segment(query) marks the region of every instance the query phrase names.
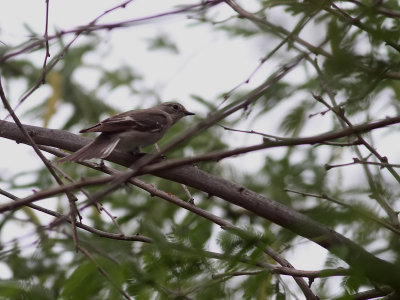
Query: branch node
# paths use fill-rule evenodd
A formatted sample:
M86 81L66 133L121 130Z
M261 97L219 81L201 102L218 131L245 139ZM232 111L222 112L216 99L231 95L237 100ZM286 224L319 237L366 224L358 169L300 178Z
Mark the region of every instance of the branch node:
M314 277L309 277L309 288L311 288L311 286L315 279Z

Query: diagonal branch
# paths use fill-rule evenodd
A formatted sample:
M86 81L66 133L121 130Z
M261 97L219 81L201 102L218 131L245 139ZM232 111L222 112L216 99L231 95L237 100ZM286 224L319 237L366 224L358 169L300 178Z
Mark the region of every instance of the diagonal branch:
M4 106L8 111L11 116L18 127L18 132L20 132L28 142L29 145L33 148L35 152L44 164L47 169L59 186L63 186L64 184L60 177L56 173L52 164L42 153L38 146L34 140L29 134L25 127L22 124L12 108L11 107L6 97L1 81L1 76L0 78L0 97L2 102ZM71 215L70 217L74 235L73 234L75 246L77 247L76 229L75 212L76 207L75 206L76 197L72 193L71 191L67 190L65 192L71 207Z
M78 38L84 33L83 29L78 30L73 38L69 42L66 46L64 46L52 60L47 64L48 57L50 57L49 45L49 41L57 37L61 37L61 35L48 36L48 18L49 0L46 0L46 22L45 30L44 39L40 41L36 46L41 46L44 42L46 51L41 75L32 86L29 88L19 100L14 109L17 110L24 101L38 89L41 85L45 83L46 76L49 71L53 69L58 63L66 54ZM91 21L88 26L90 27L95 25L98 20L114 10L121 8L125 8L132 0L128 0L106 11ZM20 54L28 52L29 48L27 47L17 52ZM7 55L0 58L0 64L6 60ZM37 40L34 44L39 42Z
M141 235L142 234L130 235L131 236L107 232L95 228L81 223L76 223L76 227L94 234L100 237L118 240L127 241L137 241L145 243L151 243L153 242L151 238ZM53 211L35 204L27 204L28 207L52 216L58 219L65 218L66 222L71 223L70 217L64 218L66 216L58 212ZM0 194L1 194L15 201L21 200L21 199L1 189L0 190ZM43 230L49 229L50 226L40 228Z
M390 285L393 289L398 289L398 278L400 278L400 266L376 257L355 243L336 232L289 207L267 197L256 193L244 187L191 166L182 166L174 168L170 167L161 171L155 171L151 174L187 185L223 199L233 204L237 205L312 241L327 249L345 261L351 266L361 266L365 276L379 283ZM62 130L54 130L31 126L24 126L38 144L54 146L69 150L74 151L85 145L90 140ZM400 117L386 119L376 122L355 126L350 130L339 131L334 134L330 133L332 138L339 138L345 132L350 135L353 130L369 130L400 122ZM27 143L24 137L13 123L2 121L0 125L0 136L20 142ZM120 164L129 166L132 162L127 155L115 152L110 156L109 160Z
M143 170L148 165L158 159L163 154L172 149L184 141L195 136L196 134L220 121L226 117L242 109L246 108L251 104L257 101L263 94L267 90L277 82L287 75L291 71L307 56L307 53L303 53L286 64L273 74L264 82L255 89L247 94L243 98L228 105L216 113L210 115L207 119L200 122L173 140L156 153L142 157L134 162L135 163L127 166L132 170L122 174L114 176L112 181L104 188L91 196L89 201L93 203L113 192L117 189L130 178L145 173ZM182 166L184 163L180 163Z
M130 178L128 182L150 193L151 196L156 196L167 201L190 211L204 218L209 220L218 225L224 230L228 230L235 235L242 236L247 235L240 228L235 226L231 223L222 218L215 215L192 204L192 202L186 202L177 197L171 195L163 191L156 188L152 185L144 182L136 178ZM298 271L285 259L278 253L270 247L261 246L263 251L281 265L285 269L289 269L288 273ZM299 286L307 299L314 300L319 299L314 294L309 286L303 278L294 276L293 278ZM82 164L94 169L110 174L114 174L117 171L102 164L99 168L96 164L90 163L82 163ZM47 146L42 146L44 150L55 155L60 156L61 151ZM320 276L308 276L315 273L306 273L309 274L306 276L313 279ZM275 269L271 267L269 269L273 274ZM278 271L277 274L283 274Z
M202 1L196 4L187 5L177 9L165 12L123 21L114 23L96 25L97 21L102 17L111 12L119 8L124 8L132 1L126 1L106 11L92 21L85 25L79 26L73 29L61 31L53 35L49 35L46 39L40 39L24 45L18 50L7 53L0 57L0 64L16 56L32 51L36 50L41 48L45 42L60 38L66 35L82 35L80 34L88 35L94 32L103 30L104 31L109 31L116 28L123 28L140 24L153 20L188 12L203 10L218 4L222 2L222 0L208 0L206 1Z

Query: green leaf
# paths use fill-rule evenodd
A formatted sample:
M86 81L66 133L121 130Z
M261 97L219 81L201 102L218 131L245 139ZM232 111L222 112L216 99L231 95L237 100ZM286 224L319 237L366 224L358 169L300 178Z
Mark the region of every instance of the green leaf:
M303 101L302 103L291 110L285 117L281 122L280 125L281 130L286 134L290 133L295 136L296 135L300 132L302 128L305 123L307 116L309 105L307 102Z
M163 35L158 35L158 36L151 38L145 39L148 43L148 49L151 50L166 50L174 54L179 54L179 52L178 48L175 43L171 40L169 36Z
M81 263L66 280L62 291L61 296L70 299L75 299L79 298L84 299L90 299L94 295L98 293L103 287L104 281L99 272L95 264L89 261L84 261L86 262Z

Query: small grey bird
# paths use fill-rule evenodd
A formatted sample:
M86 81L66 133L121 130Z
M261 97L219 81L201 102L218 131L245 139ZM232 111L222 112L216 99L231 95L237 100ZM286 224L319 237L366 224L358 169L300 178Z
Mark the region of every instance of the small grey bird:
M94 141L83 147L74 153L59 160L57 162L74 161L81 161L96 158L106 158L117 146L120 150L133 153L137 153L140 147L144 147L154 144L162 138L169 128L182 118L189 115L195 114L187 111L183 105L173 102L164 102L152 108L133 110L110 117L89 128L81 130L80 133L93 132L102 132Z

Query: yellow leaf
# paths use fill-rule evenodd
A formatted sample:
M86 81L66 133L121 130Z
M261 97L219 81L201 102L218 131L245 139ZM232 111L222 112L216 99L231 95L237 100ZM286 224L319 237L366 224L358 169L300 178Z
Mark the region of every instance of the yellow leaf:
M52 93L50 97L46 100L46 109L44 115L44 127L47 127L49 122L51 118L55 113L57 104L62 97L62 77L60 73L56 72L50 72L47 76L47 82L52 89Z

